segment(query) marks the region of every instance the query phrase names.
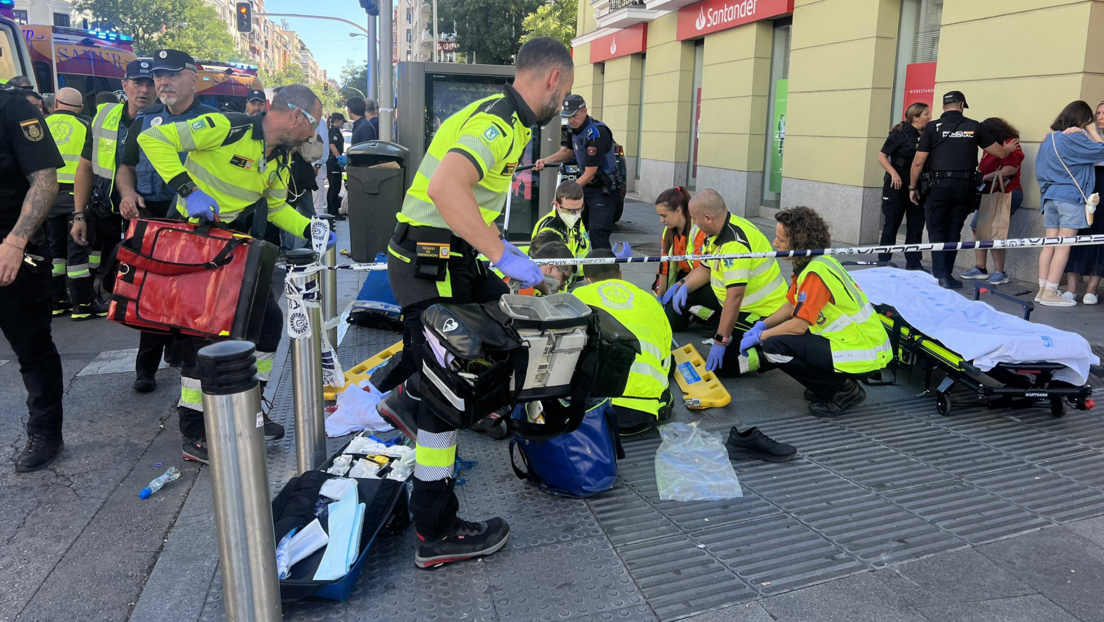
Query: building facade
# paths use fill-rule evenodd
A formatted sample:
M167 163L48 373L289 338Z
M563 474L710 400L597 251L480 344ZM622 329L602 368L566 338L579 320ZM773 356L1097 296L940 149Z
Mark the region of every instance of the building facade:
M456 46L452 37L439 32L435 43L433 33L433 8L431 2L420 0L401 0L396 3L393 24L395 59L399 61L430 62L456 62ZM434 59L435 46L438 51Z
M780 208L805 204L818 210L832 222L834 240L849 243L876 243L881 227L882 170L876 158L888 132L911 102L936 100L932 115L940 116L942 92L959 89L966 94L971 118L1003 117L1020 130L1026 158L1021 173L1027 207L1013 219L1011 237L1042 233L1033 163L1038 145L1057 113L1070 101L1081 99L1094 105L1104 97L1104 60L1097 25L1104 27L1104 3L1087 0L1009 0L1002 2L947 0L599 0L580 3L574 51L576 70L574 91L586 97L591 114L609 125L626 152L632 189L647 202L672 185L717 189L735 214L767 217ZM1034 252L1010 252L1009 264L1015 275L1033 282ZM960 259L972 262L972 253L960 253Z
M88 12L82 13L74 10L72 2L65 0L15 0L13 11L16 22L22 25L32 24L79 28L90 28L91 16Z

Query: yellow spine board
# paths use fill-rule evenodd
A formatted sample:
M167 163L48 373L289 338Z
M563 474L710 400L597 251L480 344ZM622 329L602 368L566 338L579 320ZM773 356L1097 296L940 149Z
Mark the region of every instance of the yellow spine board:
M727 406L732 398L719 379L711 372L705 370L705 361L691 343L673 350L675 365L674 375L683 395L684 403L687 408L695 410Z
M354 386L360 386L360 383L369 378L373 370L402 350L403 346L401 341L345 372L345 388L324 387L324 400L329 401L336 401L337 394L344 392L348 388Z

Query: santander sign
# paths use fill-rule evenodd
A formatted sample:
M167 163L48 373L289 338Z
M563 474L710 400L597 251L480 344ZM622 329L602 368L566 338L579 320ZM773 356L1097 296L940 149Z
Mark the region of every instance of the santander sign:
M678 40L694 39L703 35L778 16L793 13L794 0L706 0L680 9L678 14L677 35Z

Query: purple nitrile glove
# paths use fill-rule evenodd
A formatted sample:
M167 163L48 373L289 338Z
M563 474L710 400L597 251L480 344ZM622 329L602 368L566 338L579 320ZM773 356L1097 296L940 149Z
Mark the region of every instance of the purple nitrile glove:
M331 231L328 234L328 239L326 247L327 250L335 246L337 242L337 236L335 232Z
M670 300L673 309L676 314L681 314L683 308L687 304L689 289L683 284L675 284L667 293L663 299L664 306Z
M204 220L214 221L219 213L219 207L215 199L200 189L196 188L185 199L185 208L188 216L193 218L197 217Z
M612 250L616 258L626 259L633 257L633 252L629 243L625 242L618 242L613 245Z
M762 343L761 334L766 327L764 321L759 321L754 324L752 328L745 333L740 343L740 353L746 356L749 349Z
M502 256L498 262L494 263L493 267L511 279L519 282L526 288L535 286L543 281L544 276L539 267L535 262L510 243L504 240L505 249Z
M706 371L714 371L722 368L725 354L727 346L714 342L712 345L706 361Z

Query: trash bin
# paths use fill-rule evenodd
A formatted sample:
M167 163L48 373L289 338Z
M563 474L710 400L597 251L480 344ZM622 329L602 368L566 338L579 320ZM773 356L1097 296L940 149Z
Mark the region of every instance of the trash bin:
M347 150L348 215L350 234L350 250L353 261L360 263L372 262L379 252L384 252L396 226L395 216L401 208L406 188L404 167L410 151L401 145L383 141L370 141L353 146Z

